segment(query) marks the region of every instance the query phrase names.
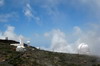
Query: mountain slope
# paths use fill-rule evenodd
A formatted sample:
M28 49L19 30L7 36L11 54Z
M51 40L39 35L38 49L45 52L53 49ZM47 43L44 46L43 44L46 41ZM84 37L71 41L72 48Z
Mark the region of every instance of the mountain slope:
M13 43L18 43L18 42L11 40L0 40L0 66L100 66L100 58L90 56L82 55L74 54L60 53L47 51L43 50L37 49L36 48L31 46L29 47L26 45L25 44L27 51L23 52L17 52L15 51L16 47L14 46L9 45Z

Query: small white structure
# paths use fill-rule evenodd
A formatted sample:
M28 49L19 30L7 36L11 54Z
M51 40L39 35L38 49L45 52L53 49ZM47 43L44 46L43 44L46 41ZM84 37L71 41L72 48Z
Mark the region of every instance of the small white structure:
M24 44L21 38L20 39L20 43L18 44L12 44L10 45L17 46L16 49L16 51L22 52L26 51L25 46L24 48Z
M27 45L30 46L30 41L27 41Z
M80 45L79 43L78 50L78 54L84 54L89 55L90 52L89 47L87 44L83 43L81 43Z
M38 49L40 49L40 47L35 47Z

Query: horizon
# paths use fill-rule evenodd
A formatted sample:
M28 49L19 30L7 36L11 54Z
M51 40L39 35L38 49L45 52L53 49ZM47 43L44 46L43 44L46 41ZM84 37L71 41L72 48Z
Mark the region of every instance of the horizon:
M69 0L30 0L0 0L0 39L4 39L6 37L10 38L8 39L19 41L19 37L23 37L25 42L27 41L31 41L31 45L33 46L40 47L43 49L50 50L54 50L58 52L72 53L76 53L78 45L82 43L88 44L92 54L99 55L100 57L99 47L100 49L100 34L99 36L100 30L100 4L99 6L100 2L99 0Z

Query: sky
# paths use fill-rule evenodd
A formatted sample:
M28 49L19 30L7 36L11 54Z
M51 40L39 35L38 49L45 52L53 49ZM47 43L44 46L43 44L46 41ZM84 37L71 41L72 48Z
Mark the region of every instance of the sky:
M25 42L27 41L31 41L31 45L37 47L39 47L43 49L52 51L70 53L77 53L77 48L79 44L83 43L88 44L90 51L91 49L91 54L98 55L100 56L99 47L100 49L100 34L99 36L100 30L100 0L0 0L0 38L3 39L7 36L10 40L14 40L19 41L19 37L23 37Z

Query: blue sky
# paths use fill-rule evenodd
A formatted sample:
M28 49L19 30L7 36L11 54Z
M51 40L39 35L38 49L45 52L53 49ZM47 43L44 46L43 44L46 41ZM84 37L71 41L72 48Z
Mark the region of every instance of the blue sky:
M1 38L7 36L9 36L10 39L13 39L18 40L14 38L15 36L19 37L20 35L27 39L31 41L31 45L35 46L39 46L44 48L46 49L50 48L54 45L58 45L57 44L53 43L55 35L57 35L55 39L60 40L64 40L60 42L63 46L63 41L64 41L66 45L73 45L73 46L78 44L79 43L84 42L90 44L92 39L88 41L86 40L84 40L89 37L84 37L86 38L84 39L83 35L88 36L88 34L90 35L89 38L92 38L90 37L94 31L96 32L93 37L98 38L99 38L99 35L98 33L99 31L100 18L99 20L100 14L100 5L99 0L0 0L0 26ZM97 47L98 42L99 44L99 39L95 45ZM94 45L95 44L91 44L91 49ZM96 50L93 51L96 52ZM62 39L57 39L60 38Z

